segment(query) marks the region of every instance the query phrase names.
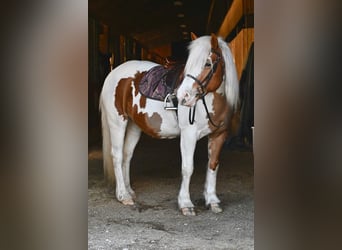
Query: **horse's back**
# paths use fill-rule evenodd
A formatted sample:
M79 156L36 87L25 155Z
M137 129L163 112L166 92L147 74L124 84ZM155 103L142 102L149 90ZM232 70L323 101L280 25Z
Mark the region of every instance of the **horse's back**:
M128 120L127 118L139 126L142 131L151 136L158 138L176 138L179 134L178 120L176 113L177 112L165 110L163 101L150 99L140 94L140 93L131 95L137 87L137 85L142 74L139 74L147 71L153 67L159 65L153 62L132 60L124 63L115 68L107 77L104 83L101 95L100 107L102 115L102 122L108 121L110 126L116 124L115 126L125 127ZM137 82L132 85L132 80Z
M133 77L137 72L141 72L146 71L153 67L159 65L150 61L131 60L123 63L118 66L109 73L106 78L103 85L101 93L100 102L100 109L112 107L113 105L115 93L115 89L119 81L124 78Z
M106 95L113 96L115 88L116 87L118 82L123 78L134 77L134 76L137 72L141 72L146 71L153 67L159 65L153 62L149 61L130 60L123 63L118 66L109 73L105 79L101 94L102 98L106 98L108 96Z

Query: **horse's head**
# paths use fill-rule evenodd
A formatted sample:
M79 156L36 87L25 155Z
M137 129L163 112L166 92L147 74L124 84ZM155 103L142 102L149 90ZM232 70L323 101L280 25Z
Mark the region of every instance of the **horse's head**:
M198 99L210 92L216 91L222 83L225 76L225 64L221 48L220 49L218 38L213 34L210 36L205 36L197 38L192 32L191 35L192 41L189 47L189 56L184 71L184 78L177 91L177 97L181 105L190 106L194 106Z

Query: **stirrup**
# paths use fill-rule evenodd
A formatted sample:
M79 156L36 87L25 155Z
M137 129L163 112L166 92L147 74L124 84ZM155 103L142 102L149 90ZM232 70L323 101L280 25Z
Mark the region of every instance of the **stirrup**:
M176 110L179 108L176 106L169 106L172 105L174 103L172 99L172 98L176 98L176 95L174 94L169 93L169 95L168 93L164 100L164 109L167 110ZM171 103L168 106L167 102Z

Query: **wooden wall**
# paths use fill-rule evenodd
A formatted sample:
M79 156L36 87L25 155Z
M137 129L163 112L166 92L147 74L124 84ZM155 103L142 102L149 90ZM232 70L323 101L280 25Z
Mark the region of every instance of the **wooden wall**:
M254 42L254 0L234 0L231 5L227 12L225 17L217 33L220 36L225 39L229 44L232 50L234 56L239 78L240 79L243 70L248 57L248 53L252 43Z
M171 45L161 47L151 50L145 48L135 40L132 38L124 35L116 34L111 30L109 26L92 18L89 18L88 49L89 53L88 64L88 138L89 145L95 145L101 142L101 130L99 108L99 97L105 78L111 70L120 64L128 60L138 59L148 60L163 64L165 62L165 58L171 56Z
M238 34L229 44L230 47L234 56L236 66L239 79L241 78L241 74L245 66L248 57L249 51L251 46L254 41L254 28L243 28Z
M254 0L234 0L228 10L217 34L227 41L232 51L236 65L238 77L242 85L241 77L246 65L249 55L251 47L254 42ZM251 124L245 122L249 119L253 119L252 126L254 126L254 112L253 114L254 100L254 93L250 93L253 97L252 99L247 99L247 97L242 100L241 99L240 108L234 115L232 119L232 136L236 136L244 142L248 133L242 129L246 127L250 133L249 127ZM247 112L241 108L252 103L252 105Z
M165 63L165 58L172 57L172 45L167 45L151 50L143 46L131 37L114 33L109 26L91 18L89 20L89 65L88 69L89 75L88 91L89 95L89 139L90 145L100 140L100 125L98 107L98 102L101 89L105 78L111 69L128 60L135 59L150 60L161 64ZM241 74L245 66L251 44L254 42L254 25L253 20L254 4L254 0L234 0L223 21L217 34L226 40L231 48L236 64L239 79L241 78Z

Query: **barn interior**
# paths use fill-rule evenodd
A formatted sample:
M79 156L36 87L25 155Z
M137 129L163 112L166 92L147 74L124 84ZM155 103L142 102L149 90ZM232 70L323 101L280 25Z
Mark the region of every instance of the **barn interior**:
M242 105L245 110L241 125L244 131L242 137L247 137L250 145L251 132L250 128L253 124L253 85L253 65L247 63L249 58L253 56L254 30L254 0L169 0L165 1L155 0L143 0L139 1L129 0L119 0L115 1L105 0L89 0L88 4L89 12L89 51L88 72L89 124L89 145L99 144L101 137L98 104L98 98L105 78L111 69L128 60L135 59L150 60L164 65L165 60L183 61L187 56L187 46L190 41L190 33L192 32L199 36L215 33L225 39L229 45L233 53L242 89L241 93L245 95L246 106Z
M254 50L254 0L143 0L139 1L127 0L89 0L88 5L89 10L88 99L88 128L89 166L88 191L89 195L88 206L88 234L89 238L88 247L94 250L102 246L106 249L160 249L166 247L170 249L216 249L205 237L216 238L217 247L236 249L253 249L253 217L254 213L253 190L253 144L254 110ZM126 221L114 219L126 210L115 200L114 187L104 182L101 151L101 126L98 106L100 92L105 78L110 71L121 63L131 59L148 60L163 64L167 61L184 61L187 57L187 47L190 41L190 32L200 36L215 33L227 42L233 53L240 83L240 99L241 99L238 134L228 139L222 151L221 168L217 184L224 211L221 220L225 222L220 226L220 234L209 229L212 217L203 210L203 198L195 195L195 202L199 207L199 214L206 217L193 227L194 231L201 230L202 234L193 234L191 246L186 244L182 234L181 225L191 223L178 216L177 205L177 192L181 178L179 144L179 140L156 140L143 135L135 151L131 168L132 185L136 190L140 207L135 211L128 212L127 219L130 223L130 227L143 232L140 237L127 229ZM201 194L207 159L206 137L198 142L195 155L195 163L198 167L192 178L193 185L192 191ZM114 230L116 235L122 235L131 239L131 243L106 238L101 232ZM156 219L167 213L171 215L162 219ZM167 198L167 204L157 204ZM173 245L175 240L185 245ZM173 235L169 237L169 230L174 230ZM109 216L113 216L112 220L105 220ZM174 224L174 229L169 227Z

